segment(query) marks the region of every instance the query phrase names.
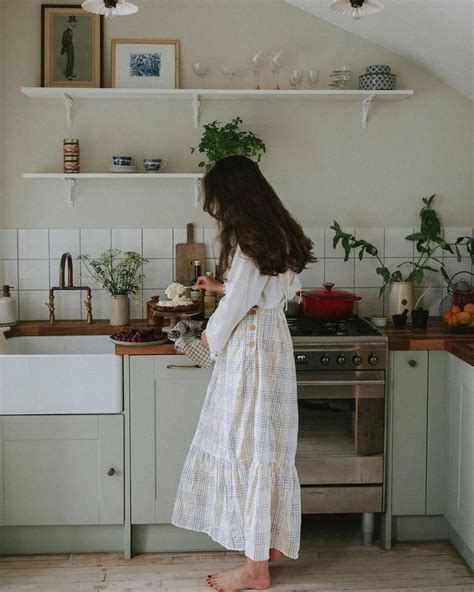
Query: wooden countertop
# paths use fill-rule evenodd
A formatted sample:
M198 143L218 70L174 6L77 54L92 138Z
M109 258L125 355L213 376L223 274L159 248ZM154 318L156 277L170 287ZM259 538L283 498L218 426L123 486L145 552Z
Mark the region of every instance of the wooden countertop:
M427 330L416 330L408 323L404 329L397 329L390 325L382 330L388 337L389 350L445 350L474 366L474 333L455 333L438 318L434 317L429 319ZM45 321L22 321L6 333L6 337L31 336L93 335L111 335L115 329L111 326L108 320L98 320L89 325L84 321L58 321L52 325ZM144 346L139 348L127 346L116 346L115 351L118 355L171 355L176 353L173 343L156 346ZM132 320L131 326L146 328L146 323L142 320Z
M412 325L408 323L403 329L397 329L391 324L385 328L381 329L388 337L388 345L390 350L397 350L401 351L414 350L444 350L454 354L469 364L474 366L474 332L466 333L455 332L438 318L434 317L429 319L427 329L423 330L413 329Z

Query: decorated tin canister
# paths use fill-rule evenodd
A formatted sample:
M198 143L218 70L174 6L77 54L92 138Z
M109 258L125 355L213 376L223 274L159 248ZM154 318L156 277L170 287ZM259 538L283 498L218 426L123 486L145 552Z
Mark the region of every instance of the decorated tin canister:
M79 139L63 139L63 149L64 167L63 169L65 173L80 173L80 152Z

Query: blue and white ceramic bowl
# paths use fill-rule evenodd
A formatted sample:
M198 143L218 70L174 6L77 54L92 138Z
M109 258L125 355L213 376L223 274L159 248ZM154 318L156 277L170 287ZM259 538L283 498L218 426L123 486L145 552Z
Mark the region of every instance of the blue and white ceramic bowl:
M129 156L112 156L113 164L115 166L131 166L133 163L133 157Z
M147 158L143 160L144 168L146 172L159 172L160 169L165 166L165 162L160 158Z
M386 65L381 65L377 64L375 65L371 65L366 67L366 74L390 74L391 70L390 66Z

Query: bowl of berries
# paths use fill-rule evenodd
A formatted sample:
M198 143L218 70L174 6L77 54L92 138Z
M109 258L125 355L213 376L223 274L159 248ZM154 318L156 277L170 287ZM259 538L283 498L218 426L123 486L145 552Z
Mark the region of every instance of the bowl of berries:
M148 328L150 329L124 327L110 336L110 340L116 345L139 346L159 345L168 343L167 335L158 328Z

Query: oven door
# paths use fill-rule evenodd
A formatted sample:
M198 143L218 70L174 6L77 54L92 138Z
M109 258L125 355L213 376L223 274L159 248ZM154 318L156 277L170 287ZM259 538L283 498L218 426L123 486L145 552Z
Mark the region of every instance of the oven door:
M296 463L301 485L344 484L381 484L383 480L384 422L385 410L385 375L383 371L341 371L337 372L323 371L316 372L306 371L297 371L299 421L299 430Z

